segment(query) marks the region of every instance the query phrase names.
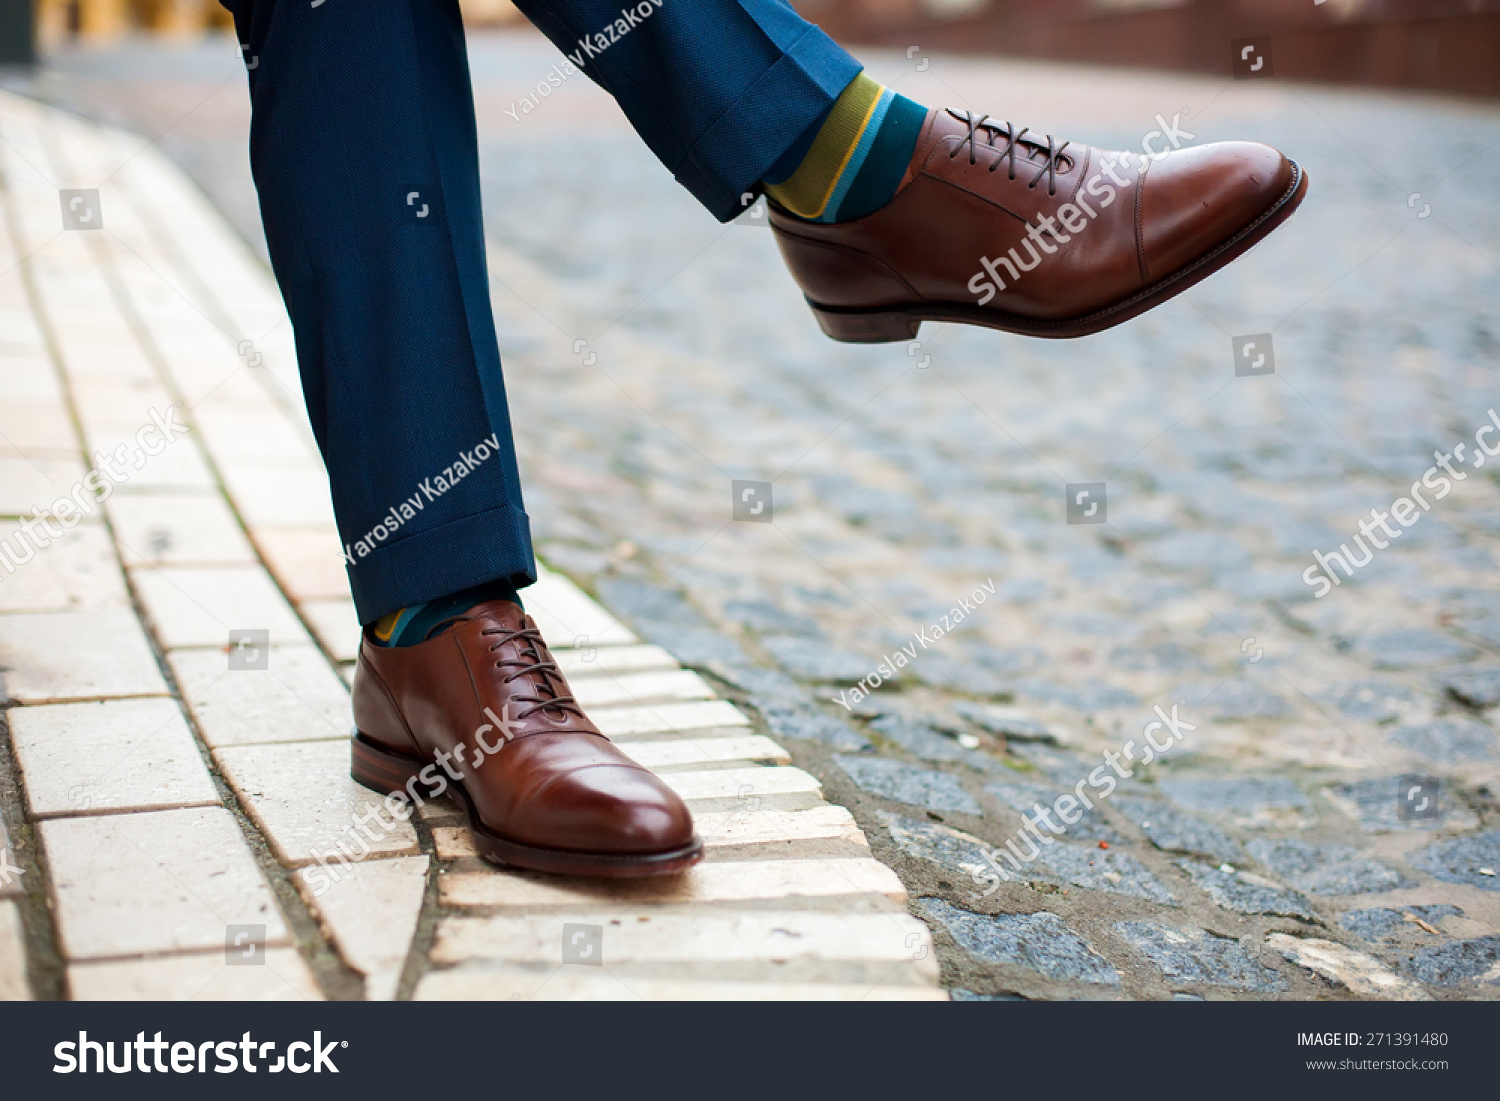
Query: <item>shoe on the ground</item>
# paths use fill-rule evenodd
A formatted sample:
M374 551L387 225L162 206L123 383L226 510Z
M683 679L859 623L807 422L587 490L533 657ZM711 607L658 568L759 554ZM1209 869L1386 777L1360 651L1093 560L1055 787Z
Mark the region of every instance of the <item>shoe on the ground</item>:
M924 320L964 322L1031 336L1076 338L1117 325L1180 293L1244 253L1289 217L1307 193L1306 172L1275 149L1246 141L1182 147L1156 160L1045 138L969 112L935 109L929 114L901 189L886 206L860 219L828 225L806 221L771 203L769 220L784 256L825 334L837 340L866 343L909 340Z
M366 632L353 685L354 736L352 775L356 781L385 795L402 789L424 801L451 787L466 807L475 846L486 859L508 866L558 874L629 878L680 872L701 860L703 848L686 805L665 783L618 750L586 716L573 697L534 621L512 602L499 600L477 605L444 633L416 645L394 649L373 644Z

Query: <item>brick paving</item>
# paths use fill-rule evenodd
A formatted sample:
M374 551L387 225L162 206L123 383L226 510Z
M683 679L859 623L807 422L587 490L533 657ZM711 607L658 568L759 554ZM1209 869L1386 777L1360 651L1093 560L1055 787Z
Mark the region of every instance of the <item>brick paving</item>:
M13 560L0 586L0 657L8 748L4 810L19 843L4 842L0 936L0 995L90 998L943 998L929 932L910 913L901 879L871 856L865 834L751 717L664 649L647 643L559 573L547 572L527 600L604 731L678 790L699 816L710 859L672 881L605 885L502 873L477 857L457 806L430 802L408 823L348 777L349 661L359 635L350 600L327 581L340 546L310 433L293 393L286 322L268 275L175 166L139 139L6 94L0 97L0 301L6 336L0 370L12 498L0 531ZM81 207L106 224L59 229L59 187L98 183ZM24 513L20 493L41 504L46 526Z
M3 376L32 407L62 401L90 441L123 442L152 402L187 401L199 429L109 501L106 533L87 523L0 589L10 729L13 763L103 737L85 711L27 729L30 709L126 706L110 728L180 746L181 726L151 729L142 709L181 695L198 755L145 775L114 769L85 784L130 814L34 810L29 789L4 804L23 867L37 844L123 846L134 818L237 826L225 867L256 866L282 914L286 988L338 996L619 996L677 996L686 975L728 997L919 992L932 979L922 937L893 945L882 924L907 907L931 929L942 986L960 998L1494 998L1500 991L1500 748L1492 713L1500 698L1500 486L1472 449L1499 398L1492 377L1500 336L1500 220L1489 200L1500 154L1500 110L1449 100L1027 64L872 54L873 74L919 100L975 107L1081 141L1129 146L1178 113L1197 142L1241 136L1280 144L1309 169L1313 194L1289 228L1178 301L1107 335L1056 344L930 325L913 346L841 347L819 336L762 227L715 225L656 166L597 89L577 78L518 122L505 113L552 64L546 43L526 34L474 41L494 294L531 511L561 617L551 637L617 631L611 677L590 678L601 720L667 767L700 754L703 766L673 773L726 857L651 911L691 918L619 927L620 968L554 967L555 922L589 904L636 905L635 889L536 882L480 869L455 818L436 815L396 838L322 907L308 901L308 846L360 797L336 778L337 676L355 633L328 555L326 498L309 452L284 434L297 421L294 368L264 279L151 149L112 180L142 224L62 237L29 260L26 292L52 304L67 398L22 370ZM154 135L253 243L253 202L227 151L245 123L232 61L203 48L140 79L118 58L69 57L28 91ZM120 989L182 992L200 977L193 921L172 927L178 969L67 957L90 949L90 896L66 893L49 861L60 929L26 942L44 992ZM1320 600L1303 572L1435 467L1434 448L1466 476L1385 549ZM288 682L262 696L213 678L224 627L270 626ZM0 514L80 475L79 449L37 446L0 455ZM807 953L775 984L753 962L774 950L776 927L761 921L767 894L798 898ZM50 121L77 187L104 177L97 132ZM1068 524L1066 485L1105 482L1107 523ZM1271 334L1274 374L1237 376L1234 339ZM58 237L56 200L38 187L34 218L15 199L23 232ZM1148 723L1177 707L1180 741L1143 764ZM917 654L852 708L850 690L906 645ZM403 916L387 940L347 916L377 904ZM303 794L277 780L327 759L328 787ZM768 511L734 521L733 481L747 481ZM94 270L61 254L88 235L111 263ZM40 408L0 427L54 441ZM224 380L235 356L243 333L265 360ZM45 654L108 647L87 669ZM864 837L901 884L855 854ZM797 851L775 862L756 854L786 836ZM45 922L30 875L20 912ZM115 333L106 297L135 302ZM830 886L825 866L836 859L854 874ZM708 945L711 974L682 957Z

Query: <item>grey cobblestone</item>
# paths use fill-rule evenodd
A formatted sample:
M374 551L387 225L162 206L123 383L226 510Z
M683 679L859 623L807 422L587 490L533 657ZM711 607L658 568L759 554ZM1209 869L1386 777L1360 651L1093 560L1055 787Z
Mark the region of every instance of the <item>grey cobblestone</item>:
M1407 830L1474 829L1480 824L1478 818L1458 800L1451 788L1440 786L1430 797L1434 804L1420 816L1403 815L1403 789L1411 781L1407 776L1365 780L1337 786L1329 791L1329 797L1359 823L1362 829L1369 832L1389 832Z
M1437 720L1420 726L1405 726L1397 729L1390 736L1391 742L1423 760L1446 766L1459 765L1474 759L1492 759L1500 754L1500 739L1491 727L1475 719L1461 717Z
M1183 687L1179 693L1193 706L1194 713L1225 721L1278 720L1293 718L1297 712L1289 702L1261 684L1237 677L1217 682L1201 682Z
M941 772L919 768L901 761L854 757L841 755L836 758L838 764L861 789L871 794L935 811L951 811L979 816L983 813L981 807L959 784L953 777Z
M1042 743L1032 744L1022 743L1007 746L1015 763L1034 773L1038 773L1070 789L1079 780L1087 777L1098 762L1069 751Z
M1059 841L1043 848L1043 856L1036 862L1059 880L1093 890L1147 900L1166 906L1174 907L1179 904L1172 892L1135 857L1115 849L1105 850L1096 845L1073 844Z
M927 761L960 763L983 772L993 772L999 767L992 758L964 747L929 724L913 721L898 715L884 715L870 723L870 728L914 755Z
M1104 683L1067 685L1040 678L1025 678L1014 683L1015 690L1018 695L1041 702L1060 704L1078 712L1085 713L1133 706L1140 702L1139 696L1128 689Z
M1177 861L1178 866L1186 872L1194 883L1208 894L1220 906L1239 913L1291 917L1311 922L1317 920L1306 899L1296 892L1263 883L1254 882L1241 873L1188 861Z
M1463 917L1463 911L1455 906L1444 904L1410 906L1400 910L1386 907L1352 911L1343 914L1339 919L1340 926L1366 940L1388 946L1408 948L1430 943L1432 934L1417 924L1419 920L1441 931L1441 922L1447 917Z
M982 841L971 835L936 823L920 821L887 812L879 812L878 817L899 849L910 858L929 862L956 873L964 883L971 880L975 872L988 868Z
M1036 972L1046 978L1117 987L1121 980L1118 970L1052 912L990 916L972 913L953 906L939 899L925 898L917 901L917 910L922 916L946 929L962 949L977 959L987 963L1016 965Z
M1246 846L1253 857L1280 878L1309 893L1323 895L1350 895L1385 891L1413 885L1398 871L1372 858L1363 855L1352 846L1336 844L1319 844L1298 840L1253 840Z
M949 992L952 1000L958 1002L1024 1001L1028 1000L1020 995L1006 994L981 994L965 988L954 988Z
M798 704L808 702L811 691L808 687L776 670L762 668L747 664L731 664L720 662L714 662L704 666L731 684L747 691L754 698L769 703Z
M1056 738L1044 722L1013 710L1000 710L964 700L954 704L954 713L987 731L1005 738L1012 742L1036 741L1056 745Z
M1197 812L1221 819L1237 827L1251 829L1298 829L1311 824L1314 818L1310 801L1290 780L1279 778L1222 780L1167 780L1160 785L1169 799L1185 810Z
M1460 986L1471 983L1500 986L1500 936L1487 936L1468 940L1459 940L1420 951L1409 961L1408 970L1420 981L1446 987Z
M751 701L766 719L767 724L777 735L805 741L816 741L845 753L873 749L870 741L848 724L821 711L797 705L787 706L780 700L752 696Z
M1182 930L1150 922L1125 922L1114 925L1117 933L1146 958L1168 979L1178 983L1197 984L1259 992L1278 992L1286 989L1286 982L1278 973L1256 962L1236 940L1216 935L1204 930Z
M767 600L733 600L725 603L723 611L726 619L743 624L751 630L760 633L774 633L810 636L819 633L816 621L805 615L788 612Z
M1113 804L1139 828L1153 845L1163 851L1205 855L1221 862L1244 861L1244 850L1233 837L1194 815L1180 810L1164 800L1117 797Z
M1138 672L1157 673L1174 673L1201 670L1207 667L1201 657L1180 643L1168 641L1144 649L1133 646L1120 647L1111 652L1110 661L1116 668Z
M1028 815L1034 814L1035 806L1051 807L1057 797L1066 791L1039 784L1012 781L987 784L984 791L998 798L1015 811ZM1066 826L1066 836L1072 840L1118 842L1124 840L1097 810L1081 806L1071 812L1077 815L1077 821L1069 824L1053 816L1058 826Z
M951 690L977 696L1001 696L1010 693L1011 684L991 669L934 653L920 655L912 664L913 674L925 684L935 688Z
M1366 680L1347 685L1333 691L1325 697L1344 717L1376 723L1386 723L1401 718L1417 700L1411 690L1397 682L1385 680Z
M1437 842L1411 857L1413 865L1424 869L1445 882L1465 884L1489 891L1500 891L1500 831L1492 831L1480 835Z
M820 683L827 681L858 681L873 672L873 665L864 656L834 646L827 641L815 638L787 635L761 637L760 642L777 662L790 674L804 680Z
M1450 636L1427 630L1406 629L1375 635L1363 640L1358 648L1377 668L1394 669L1427 668L1467 660L1475 655L1475 650Z

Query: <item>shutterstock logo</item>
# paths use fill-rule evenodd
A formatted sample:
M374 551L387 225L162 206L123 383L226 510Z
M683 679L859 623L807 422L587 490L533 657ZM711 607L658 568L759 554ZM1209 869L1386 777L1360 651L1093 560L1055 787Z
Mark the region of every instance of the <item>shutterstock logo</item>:
M767 481L739 480L732 480L733 508L732 515L734 520L742 522L769 523L773 522L772 483Z
M321 1031L314 1031L312 1041L295 1041L287 1045L284 1054L274 1058L277 1041L255 1041L247 1030L238 1041L175 1042L164 1040L159 1030L150 1041L143 1030L132 1040L119 1041L120 1062L116 1063L116 1041L90 1040L87 1031L79 1031L77 1039L56 1043L54 1074L91 1073L127 1074L133 1071L182 1074L207 1073L213 1057L212 1072L229 1075L242 1069L247 1073L289 1071L294 1074L340 1073L330 1054L337 1048L348 1048L348 1040L323 1043Z
M1241 377L1275 374L1275 359L1272 335L1267 333L1232 337L1235 371L1236 377Z
M1089 483L1071 483L1066 485L1066 515L1068 524L1103 524L1107 522L1106 482L1091 482Z
M1272 51L1272 41L1269 36L1236 40L1232 43L1234 75L1236 79L1252 79L1267 78L1273 76Z

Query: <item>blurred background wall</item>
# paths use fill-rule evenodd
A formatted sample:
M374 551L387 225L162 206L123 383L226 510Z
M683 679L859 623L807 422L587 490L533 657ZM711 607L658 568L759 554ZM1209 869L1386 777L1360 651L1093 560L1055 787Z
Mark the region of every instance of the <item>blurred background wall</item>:
M72 37L101 41L110 39L134 28L161 34L188 36L231 26L228 14L215 0L36 0L37 26L42 48Z
M1272 37L1275 76L1290 79L1438 90L1478 96L1500 96L1500 0L793 0L793 4L844 42L1080 61L1231 75L1231 43L1238 38ZM25 60L33 33L42 50L64 40L101 41L135 30L164 35L190 36L230 27L227 15L216 0L0 0L0 60ZM509 0L461 0L468 20L476 26L505 26L524 21Z
M1276 76L1280 78L1448 91L1472 95L1500 96L1500 0L794 0L799 8L842 41L1104 63L1231 75L1233 40L1271 36Z
M44 49L50 44L70 38L103 40L136 30L155 34L189 36L232 28L232 21L218 0L0 0L0 6L21 9L30 4L34 8L39 45ZM522 21L523 17L509 0L461 0L467 19L475 25L501 25Z

